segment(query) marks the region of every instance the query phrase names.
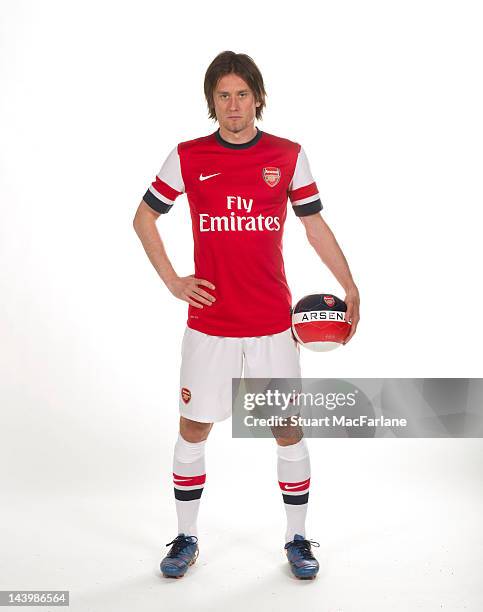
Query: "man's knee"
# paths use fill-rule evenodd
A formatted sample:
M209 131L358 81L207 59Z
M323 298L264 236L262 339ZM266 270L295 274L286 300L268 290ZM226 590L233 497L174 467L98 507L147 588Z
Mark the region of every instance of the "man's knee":
M276 441L279 446L287 446L291 445L296 444L302 440L303 436L303 432L302 428L298 425L289 425L287 424L282 426L273 426L271 429L274 437Z
M286 437L280 437L276 438L277 445L282 446L288 446L296 444L302 440L304 436L300 436L296 434L292 435L294 436Z
M209 433L214 423L204 423L191 420L184 417L180 417L180 433L184 440L193 443L200 442L207 439Z

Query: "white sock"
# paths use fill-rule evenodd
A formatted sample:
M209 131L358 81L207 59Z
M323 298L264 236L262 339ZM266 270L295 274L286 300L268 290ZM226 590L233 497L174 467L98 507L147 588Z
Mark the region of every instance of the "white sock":
M308 502L310 479L310 459L306 442L303 437L298 443L287 446L277 445L277 452L278 456L277 469L279 484L283 497L287 519L286 542L292 541L296 533L305 537L305 524Z
M187 535L197 535L197 519L200 501L204 486L206 476L205 471L205 462L204 449L206 440L196 443L191 443L183 439L180 433L174 449L173 472L173 478L175 499L178 522L178 534L183 533Z

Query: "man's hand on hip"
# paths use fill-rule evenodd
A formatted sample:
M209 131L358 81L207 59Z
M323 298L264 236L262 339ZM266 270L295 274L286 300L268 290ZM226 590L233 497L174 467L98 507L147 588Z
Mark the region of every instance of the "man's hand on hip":
M207 280L195 278L193 274L186 277L175 277L166 282L166 284L171 293L176 297L187 302L197 308L203 308L203 304L210 306L215 302L216 298L200 287L205 286L213 291L216 287Z

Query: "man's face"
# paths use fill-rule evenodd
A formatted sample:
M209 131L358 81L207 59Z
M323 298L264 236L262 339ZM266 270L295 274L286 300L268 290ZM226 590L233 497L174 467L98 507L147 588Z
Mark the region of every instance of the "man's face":
M214 90L213 97L216 117L220 126L226 130L235 133L240 132L253 124L256 113L256 108L261 104L255 101L254 94L245 81L237 75L232 73L224 76L219 80Z

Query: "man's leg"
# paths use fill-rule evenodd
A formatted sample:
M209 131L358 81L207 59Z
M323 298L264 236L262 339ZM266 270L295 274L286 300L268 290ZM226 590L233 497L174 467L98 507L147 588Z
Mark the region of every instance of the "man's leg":
M301 432L297 435L299 428L294 427L292 433L289 426L283 437L276 433L278 460L278 478L283 497L287 520L286 540L285 549L292 573L296 577L300 579L314 579L319 571L319 565L317 559L312 555L311 544L318 546L318 543L305 539L305 522L308 504L310 479L310 460L307 446Z
M219 422L231 416L231 378L241 376L242 366L242 350L238 339L212 336L187 328L183 337L179 403L180 417L179 436L174 448L173 473L174 490L178 520L178 532L187 535L197 535L196 520L206 477L204 451L206 440L214 422Z
M283 496L287 518L286 542L288 536L294 536L296 532L304 536L310 477L310 464L307 447L303 438L303 431L298 427L287 425L272 428L272 432L277 441L278 457L278 478ZM257 379L250 384L254 391L263 392L265 388L271 388L271 378L299 379L301 375L299 349L290 329L274 335L245 339L245 377ZM286 391L290 391L293 387L289 385Z
M294 540L295 535L299 534L305 538L305 523L308 504L310 480L310 458L306 442L298 428L294 428L293 435L276 438L277 444L277 472L279 484L282 493L287 520L285 539L286 543Z
M214 422L221 421L231 416L231 379L241 377L243 356L240 339L212 336L187 328L183 337L180 383L179 409L181 413L179 435L174 449L173 474L175 500L178 519L178 536L167 545L174 545L161 563L160 568L165 577L181 578L195 561L198 555L197 519L200 501L206 477L204 451L206 440Z
M298 578L314 578L320 568L311 551L312 542L305 539L305 521L307 510L310 479L310 461L307 446L300 428L289 424L272 428L272 432L277 442L278 461L277 466L279 485L281 489L287 518L287 527L285 537L285 549L292 573ZM298 345L293 336L290 328L284 332L258 338L247 338L244 343L245 365L245 378L264 378L266 381L258 381L253 385L263 384L266 388L270 387L270 378L297 379L301 376Z
M206 477L205 466L204 448L207 437L212 427L212 423L201 423L181 417L179 435L174 449L173 468L173 475L174 491L178 523L178 536L166 545L173 545L166 557L161 561L160 569L165 577L181 578L198 557L197 519L200 501Z
M191 535L197 536L197 519L201 497L206 477L205 464L205 444L213 423L202 423L187 419L181 416L179 436L174 448L173 469L173 479L176 508L178 520L178 534Z

